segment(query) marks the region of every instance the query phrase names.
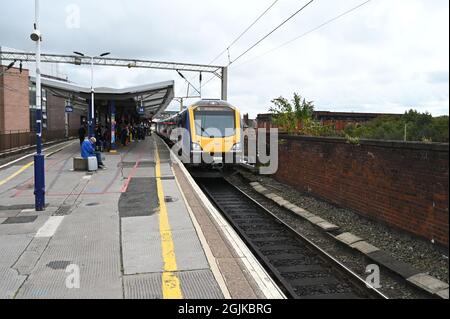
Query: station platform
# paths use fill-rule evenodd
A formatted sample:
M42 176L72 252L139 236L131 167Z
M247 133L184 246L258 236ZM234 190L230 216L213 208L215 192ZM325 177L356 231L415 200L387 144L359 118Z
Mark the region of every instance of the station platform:
M151 299L284 298L282 293L240 239L205 199L181 163L171 160L169 149L157 136L153 135L142 141L135 141L114 154L104 153L107 169L94 172L72 171L72 158L79 155L79 142L75 141L53 146L46 151L46 211L36 212L34 208L32 156L0 167L0 298L146 298Z

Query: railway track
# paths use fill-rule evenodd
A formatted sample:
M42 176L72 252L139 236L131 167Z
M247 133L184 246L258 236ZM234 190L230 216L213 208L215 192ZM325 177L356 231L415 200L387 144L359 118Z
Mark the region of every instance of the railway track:
M284 291L288 298L301 299L337 299L386 298L381 293L372 288L368 288L363 280L324 251L287 225L270 212L239 189L222 178L196 178L197 183L252 250L263 265Z

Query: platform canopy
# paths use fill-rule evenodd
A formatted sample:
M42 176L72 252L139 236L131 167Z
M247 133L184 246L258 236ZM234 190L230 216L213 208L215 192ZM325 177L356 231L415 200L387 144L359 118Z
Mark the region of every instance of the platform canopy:
M115 106L122 107L130 107L134 108L142 105L144 108L144 116L148 118L152 118L165 110L172 100L174 96L174 81L161 82L142 85L117 89L118 88L98 87L94 88L95 97L95 104L107 101L117 101ZM42 78L41 82L43 87L55 95L70 100L73 107L86 110L87 106L87 102L91 97L91 91L90 87L84 87L73 84L73 83ZM35 83L35 78L31 76L31 81Z

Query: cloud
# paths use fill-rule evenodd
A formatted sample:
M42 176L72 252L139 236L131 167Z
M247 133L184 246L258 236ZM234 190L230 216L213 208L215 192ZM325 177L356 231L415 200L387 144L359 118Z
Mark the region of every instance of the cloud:
M449 2L442 0L375 0L337 21L292 43L259 58L261 54L307 31L362 2L362 0L321 0L314 3L230 67L229 72L229 100L253 117L268 110L272 98L282 95L290 98L293 92L299 92L307 98L315 101L316 109L337 111L402 112L411 107L437 115L448 114L449 100ZM44 37L43 51L68 54L75 50L93 54L109 51L116 57L207 63L220 52L266 8L271 4L272 0L223 1L219 0L171 1L62 0L58 1L41 1L41 26ZM0 20L0 45L33 51L34 46L29 37L34 17L34 6L30 0L1 3L2 16L10 18ZM96 67L95 85L118 87L175 79L177 96L186 94L186 84L175 72L155 70ZM230 58L234 59L307 1L297 1L280 1L230 49ZM83 85L89 85L89 68L83 66L61 65L60 69L73 81ZM67 28L67 7L73 4L80 9L80 28ZM215 79L204 87L202 92L205 97L220 97L220 81ZM226 53L214 63L228 64L228 57ZM187 76L198 86L198 75L186 72ZM172 109L178 108L178 103L173 102Z

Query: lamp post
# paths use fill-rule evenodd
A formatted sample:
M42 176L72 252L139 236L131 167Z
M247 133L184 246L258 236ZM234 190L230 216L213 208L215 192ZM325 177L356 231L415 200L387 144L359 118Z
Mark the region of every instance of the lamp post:
M80 56L90 58L91 64L90 62L91 68L91 105L89 109L88 120L88 136L92 138L95 134L94 133L94 126L95 110L94 103L95 105L94 98L93 76L94 62L94 58L97 56L88 56L82 53L75 51L74 52L74 53ZM102 57L106 56L110 54L110 52L106 52L101 54L97 57Z
M34 184L35 206L35 211L43 211L45 208L45 169L44 156L42 153L42 116L41 93L41 74L40 65L41 43L42 39L39 27L39 0L35 0L35 18L34 29L30 37L36 44L36 61L35 65L36 69L36 139L36 153L34 156Z

